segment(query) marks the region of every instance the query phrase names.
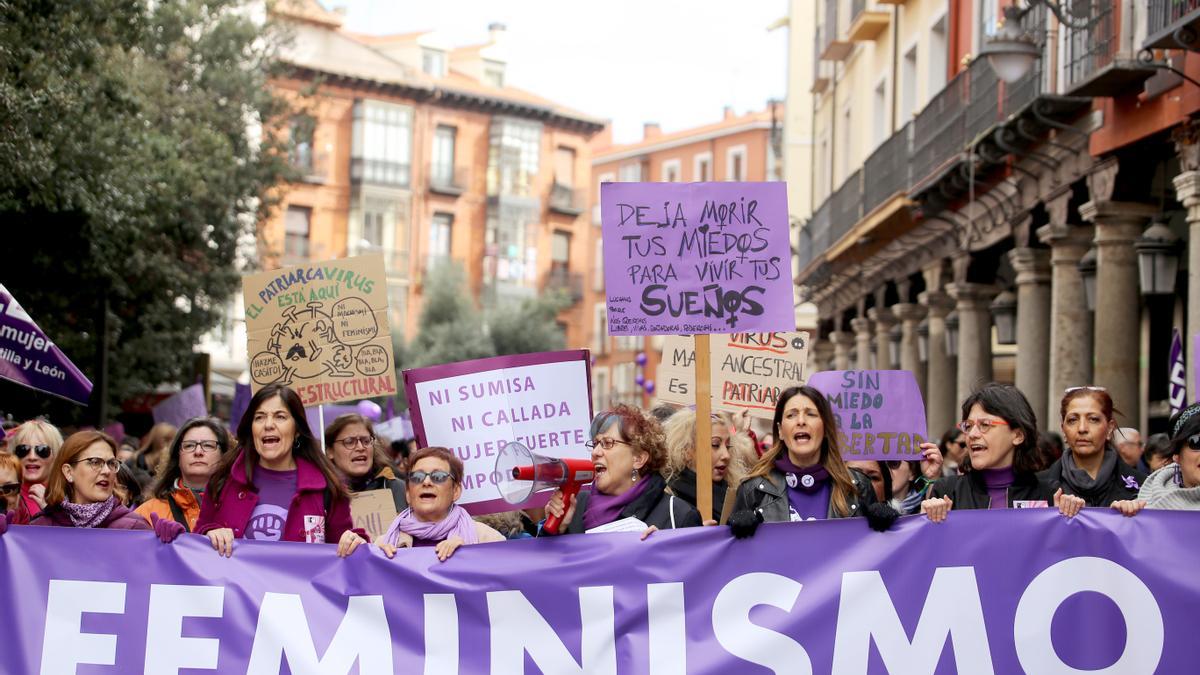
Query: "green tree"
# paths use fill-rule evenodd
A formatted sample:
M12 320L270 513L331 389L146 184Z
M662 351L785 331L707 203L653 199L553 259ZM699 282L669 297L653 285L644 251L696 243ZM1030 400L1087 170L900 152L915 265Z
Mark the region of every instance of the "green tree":
M194 343L218 321L252 256L255 226L273 204L270 189L289 176L286 139L270 130L283 129L291 112L266 84L275 72L279 34L252 19L249 2L238 0L0 0L0 216L9 253L0 266L0 278L64 352L94 380L106 379L106 399L95 394L91 418L103 407L185 376ZM49 408L59 422L82 418L84 410L51 404L18 388L0 384L0 406L26 414Z
M432 269L427 278L417 333L408 349L408 362L403 367L414 368L492 356L496 354L494 346L485 333L482 317L465 290L465 274L458 264L441 264Z
M508 311L499 311L489 314L488 331L496 354L501 355L532 353L564 349L565 337L557 322L558 313L567 307L567 295L562 292L551 292L525 301Z

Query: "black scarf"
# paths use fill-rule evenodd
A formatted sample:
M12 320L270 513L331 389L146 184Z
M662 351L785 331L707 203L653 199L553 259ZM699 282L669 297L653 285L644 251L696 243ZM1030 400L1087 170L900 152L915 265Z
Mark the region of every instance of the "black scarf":
M694 507L697 507L697 477L695 471L691 469L683 469L669 484L672 493ZM713 497L712 501L713 507L713 514L706 515L701 513L703 519L719 520L723 508L728 486L727 481L723 480L712 484Z
M1062 465L1061 476L1063 481L1073 490L1075 494L1086 499L1094 499L1105 491L1116 469L1117 453L1111 446L1106 445L1100 467L1094 479L1084 470L1075 463L1072 451L1068 449L1061 458Z

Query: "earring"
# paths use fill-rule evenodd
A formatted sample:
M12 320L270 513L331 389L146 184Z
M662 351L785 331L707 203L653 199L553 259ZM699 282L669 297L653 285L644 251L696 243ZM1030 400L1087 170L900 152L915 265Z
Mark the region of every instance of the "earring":
M635 468L632 472L632 482L636 483L639 479L639 475L637 469Z
M299 448L300 443L300 439L296 438L294 441L293 446L293 450L295 450Z
M1177 487L1183 487L1183 482L1181 472L1181 464L1176 463L1174 472L1173 481Z

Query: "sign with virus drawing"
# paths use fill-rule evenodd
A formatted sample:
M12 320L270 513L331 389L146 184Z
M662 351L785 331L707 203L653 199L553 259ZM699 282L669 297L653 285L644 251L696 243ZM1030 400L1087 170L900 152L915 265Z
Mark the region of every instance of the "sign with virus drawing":
M385 272L382 256L374 255L310 263L247 275L243 280L250 373L254 392L266 384L279 383L292 387L307 406L342 401L396 395L393 348L389 324Z

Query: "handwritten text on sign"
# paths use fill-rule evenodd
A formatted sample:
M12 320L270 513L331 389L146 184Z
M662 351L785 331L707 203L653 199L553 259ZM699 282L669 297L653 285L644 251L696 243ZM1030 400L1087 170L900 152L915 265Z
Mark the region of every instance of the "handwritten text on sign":
M604 260L609 330L612 335L664 335L793 330L795 326L789 252L786 192L784 183L604 183L601 188Z
M920 445L928 437L922 396L911 371L888 370L884 371L824 371L813 374L807 383L826 395L837 418L843 457L849 460L861 459L892 460L919 459L921 455Z
M804 383L809 340L807 332L773 332L769 333L740 333L712 336L710 341L712 408L736 412L747 410L755 417L771 419L780 391ZM689 336L667 336L664 343L661 362L656 373L659 389L658 398L667 402L688 405L695 404L694 339Z

